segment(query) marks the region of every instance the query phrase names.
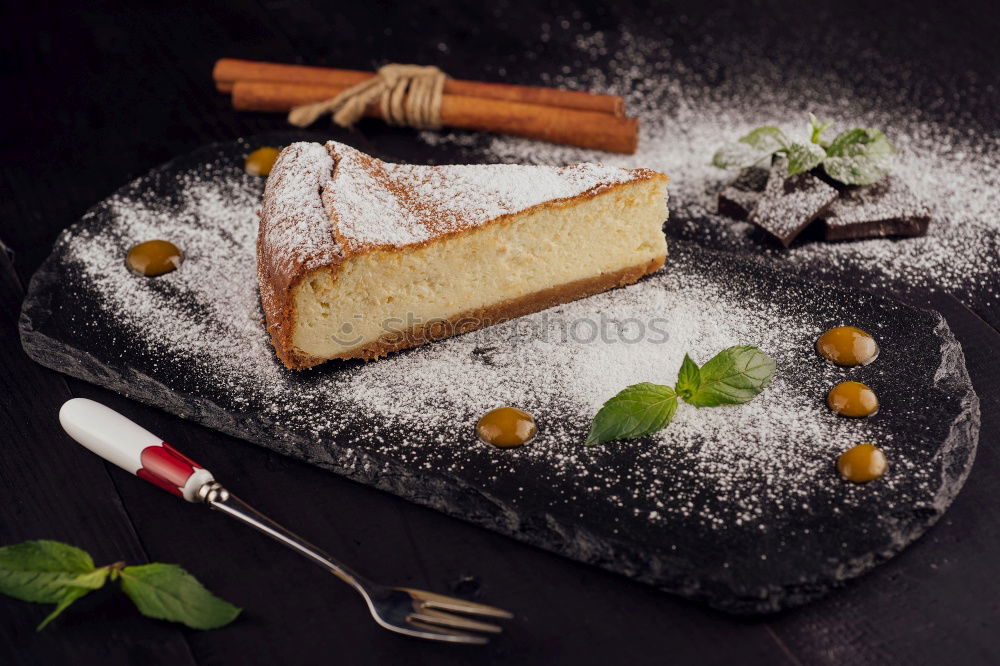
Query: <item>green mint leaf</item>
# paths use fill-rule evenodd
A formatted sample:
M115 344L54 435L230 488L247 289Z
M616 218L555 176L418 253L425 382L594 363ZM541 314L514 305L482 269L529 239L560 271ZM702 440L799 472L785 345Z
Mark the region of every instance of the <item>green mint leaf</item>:
M819 145L812 143L805 144L793 143L787 148L788 167L788 176L793 176L811 170L820 164L826 156L824 149Z
M698 367L690 357L686 353L679 371L675 391L679 396L686 400L691 397L698 388L700 384L700 372Z
M885 177L891 169L890 160L883 158L876 158L861 156L846 158L827 158L823 163L823 169L829 176L835 180L848 185L866 185L875 183Z
M826 149L827 157L823 163L823 168L830 177L840 182L851 185L866 185L876 182L888 174L895 149L881 131L872 129L856 128L840 133Z
M772 126L763 126L752 131L739 139L739 142L750 146L760 152L770 154L780 149L787 147L790 142L780 128Z
M195 629L209 629L221 627L233 621L240 613L241 609L214 595L205 588L190 574L178 565L154 563L145 565L125 567L120 573L122 588L144 616L178 622Z
M92 590L101 588L106 582L109 572L109 567L96 568L89 554L82 550L56 541L36 540L0 548L0 593L25 601L57 604L54 610L42 621L36 630L41 630L64 611L72 603Z
M876 154L893 154L895 149L881 131L874 129L857 128L848 130L837 135L827 148L827 152L831 157L840 156L850 156L863 153Z
M76 600L90 592L91 589L80 587L66 587L62 595L53 611L36 627L36 631L40 631L56 618Z
M809 118L810 142L825 147L829 144L822 139L823 132L833 124L829 121L820 123L814 114L809 113Z
M26 601L45 603L61 603L66 588L75 587L96 589L102 586L107 575L106 569L96 569L90 555L79 549L56 541L36 540L0 548L0 593Z
M787 137L779 128L771 126L765 126L756 129L741 138L736 142L727 144L721 148L713 155L712 164L720 168L745 168L756 164L768 158L776 151L786 149L789 144Z
M751 400L769 385L775 370L775 362L757 347L748 345L731 347L719 353L700 368L700 382L696 391L689 397L684 397L685 401L697 407L743 404Z
M788 175L793 176L811 170L820 164L826 156L824 149L819 145L812 143L805 144L793 143L787 148L788 167Z
M743 143L736 142L728 144L719 149L713 156L712 163L716 167L725 169L734 168L745 168L754 165L770 156L771 152L763 152Z
M677 407L677 396L671 387L648 383L641 383L628 387L606 402L598 412L593 421L585 443L586 447L618 439L630 439L655 432L667 426L672 419Z

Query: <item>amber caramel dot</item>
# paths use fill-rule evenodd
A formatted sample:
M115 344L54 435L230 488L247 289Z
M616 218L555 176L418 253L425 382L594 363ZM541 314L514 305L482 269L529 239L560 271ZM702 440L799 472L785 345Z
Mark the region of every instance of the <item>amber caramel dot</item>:
M488 443L501 448L508 448L520 446L531 440L535 436L537 429L534 419L530 414L522 410L511 407L503 407L489 411L483 416L476 425L476 431L479 438Z
M849 366L866 365L875 360L879 353L878 345L872 336L864 330L851 326L838 326L828 330L819 337L816 343L816 349L819 354L828 360L840 366Z
M827 398L827 403L830 409L842 415L852 417L866 417L876 414L879 408L879 403L876 395L873 390L864 384L852 381L845 381L833 387L829 392Z
M249 175L268 176L277 158L280 153L280 149L272 147L264 147L250 153L247 157L245 163L245 170Z
M841 454L837 463L839 471L844 478L852 482L861 483L870 481L880 477L887 471L887 461L881 450L869 443L863 443L855 446Z
M134 272L149 277L156 277L175 270L180 266L183 256L182 251L172 243L162 240L151 240L136 244L129 251L126 258L126 264Z

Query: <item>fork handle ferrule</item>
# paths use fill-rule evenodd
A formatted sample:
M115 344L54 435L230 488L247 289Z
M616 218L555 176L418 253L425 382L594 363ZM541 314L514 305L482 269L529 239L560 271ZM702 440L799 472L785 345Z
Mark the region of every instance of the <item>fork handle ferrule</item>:
M190 502L202 501L197 497L198 489L215 479L211 473L166 443L162 439L115 411L97 402L82 398L74 398L63 404L59 414L60 423L69 435L79 443L108 461L150 483Z

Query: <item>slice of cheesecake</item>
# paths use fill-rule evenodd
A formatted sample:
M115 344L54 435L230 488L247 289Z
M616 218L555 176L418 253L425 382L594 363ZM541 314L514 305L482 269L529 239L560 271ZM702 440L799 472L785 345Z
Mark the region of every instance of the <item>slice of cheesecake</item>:
M625 169L589 164L560 167L501 165L418 166L386 163L339 143L294 143L282 151L267 181L260 217L257 252L260 293L268 330L279 358L291 369L308 368L329 359L374 358L443 337L469 331L630 283L660 268L665 262L666 175L647 169Z

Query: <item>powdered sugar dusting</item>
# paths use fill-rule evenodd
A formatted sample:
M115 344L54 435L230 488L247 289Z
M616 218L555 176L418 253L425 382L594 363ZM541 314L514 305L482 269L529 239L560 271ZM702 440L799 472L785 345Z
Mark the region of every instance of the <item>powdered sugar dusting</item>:
M263 228L266 236L264 257L258 268L258 280L261 285L260 297L270 312L278 312L283 302L282 295L296 275L339 260L343 255L342 249L334 240L332 226L320 198L320 191L333 169L333 161L322 145L299 142L290 146L280 154L273 167L260 213L261 217L266 223Z
M767 527L777 511L837 495L841 506L870 501L872 494L848 492L831 467L837 453L856 441L878 441L903 476L889 476L874 492L887 497L931 474L921 447L893 445L893 419L907 419L905 410L880 420L856 421L836 417L824 407L822 395L843 372L821 363L811 345L827 323L816 320L824 293L789 282L780 293L766 294L743 279L733 281L724 267L675 244L666 270L634 285L369 363L335 363L305 374L287 371L275 360L258 308L254 265L255 211L262 184L233 165L219 164L187 171L176 176L182 198L168 201L142 181L107 202L101 226L82 225L65 236L58 245L80 276L73 286L98 306L80 326L110 326L121 333L112 345L168 386L172 366L184 367L184 382L234 410L252 413L317 442L328 442L330 454L345 462L357 447L428 471L473 473L484 492L522 476L526 499L540 482L552 488L566 507L588 496L625 508L652 525L684 518L711 529L735 525ZM681 406L672 425L651 439L585 450L581 444L592 416L603 402L626 385L642 381L673 383L685 352L700 362L733 344L757 344L777 360L779 370L773 385L747 406L710 409ZM542 428L535 442L515 452L495 450L472 440L472 426L482 413L505 403L534 412ZM173 240L187 252L181 270L150 281L124 269L122 258L132 242L155 237ZM881 320L860 321L879 337Z
M338 238L349 252L371 247L412 245L440 235L469 229L501 216L518 213L542 203L576 196L589 191L597 192L619 183L650 176L648 172L591 164L568 166L461 165L427 166L384 163L341 143L329 142L327 147L337 164L332 176L323 186L323 202L337 229Z
M838 194L834 188L808 173L787 177L787 160L781 159L772 166L764 191L751 211L748 219L753 223L769 231L785 245L789 244L807 224L817 217L825 207L837 198Z
M528 162L555 167L583 160L654 167L672 176L671 252L665 269L638 284L371 363L331 363L305 373L288 372L274 359L257 300L254 243L262 181L243 174L240 149L223 145L136 181L62 236L48 265L48 306L36 302L36 316L49 307L62 348L88 353L100 362L77 372L181 414L538 544L698 597L724 587L752 606L784 585L811 595L817 583L852 576L912 541L946 508L968 470L973 446L976 424L974 394L952 395L961 355L936 316L856 293L848 295L769 274L765 268L676 241L677 237L753 253L817 275L858 275L865 286L936 285L988 295L995 283L998 196L997 137L930 122L920 113L885 102L898 93L888 75L885 97L857 96L836 76L787 62L736 57L717 68L706 54L726 44L703 44L694 70L670 52L672 43L587 30L576 39L580 59L595 66L566 68L547 83L626 93L630 110L643 116L639 155L618 156L469 133L424 133L427 143L446 143L466 161ZM715 148L759 125L775 123L794 134L808 110L845 125L881 127L901 150L896 174L936 207L930 236L916 240L796 245L787 252L762 246L749 227L715 215L717 193L732 176L708 164ZM725 345L758 344L778 361L775 382L746 406L700 409L681 404L671 426L654 437L591 448L580 446L595 409L623 386L639 381L672 382L685 351L701 363ZM816 335L837 322L861 325L884 344L877 363L850 371L823 364L811 349ZM473 424L483 410L510 403L536 414L540 436L525 448L501 451L474 441ZM152 238L172 239L187 253L181 270L150 281L126 272L122 259L131 244ZM889 475L863 487L842 482L834 471L835 454L860 440L877 443L889 457ZM823 406L824 391L845 378L861 380L877 390L884 408L875 418L860 421L837 418ZM282 244L316 254L297 231ZM962 408L967 421L947 423ZM317 174L328 167L317 155Z
M271 244L284 249L280 257L286 261L276 266L276 271L294 271L300 264L321 265L340 255L340 249L332 240L331 224L318 196L333 170L333 161L327 151L319 144L300 142L290 146L280 154L273 167L274 177L268 180L267 210L263 211L269 221L268 235Z
M831 204L824 216L827 226L847 227L851 225L876 222L890 222L894 220L905 220L928 219L931 214L926 203L915 197L908 187L897 178L890 176L867 188L850 188Z

